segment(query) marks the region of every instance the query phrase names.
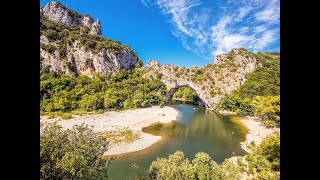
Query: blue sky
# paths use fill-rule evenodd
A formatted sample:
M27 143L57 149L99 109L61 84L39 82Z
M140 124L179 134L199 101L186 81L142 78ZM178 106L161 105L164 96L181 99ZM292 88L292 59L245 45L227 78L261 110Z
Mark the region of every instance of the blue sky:
M76 11L82 14L89 14L95 19L99 18L102 26L102 36L117 40L132 47L145 64L151 59L156 59L162 64L174 64L187 67L196 66L203 66L210 62L212 63L215 55L223 53L235 48L243 47L251 51L257 52L262 51L280 51L280 0L94 0L60 0L59 2ZM40 8L48 3L48 0L40 0Z

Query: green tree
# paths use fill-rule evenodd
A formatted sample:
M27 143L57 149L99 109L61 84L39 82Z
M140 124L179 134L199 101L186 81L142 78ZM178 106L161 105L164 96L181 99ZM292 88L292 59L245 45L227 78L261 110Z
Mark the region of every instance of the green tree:
M143 61L142 63L141 59L137 59L139 60L135 63L135 68L141 68L143 65Z
M222 171L221 170L217 163L211 159L211 158L208 154L203 152L198 152L195 157L192 161L192 169L194 170L195 178L196 179L202 180L213 179L219 179L221 176Z
M58 36L58 32L52 29L49 29L43 32L46 37L52 40L57 40Z
M183 152L178 151L172 155L170 155L168 159L164 158L157 158L157 160L153 162L152 163L150 167L148 172L148 176L149 178L158 180L163 179L169 180L170 179L184 180L185 179L195 179L193 174L192 167L188 159L185 159L184 154Z
M66 130L62 130L62 127L56 124L45 124L41 123L40 136L40 179L103 179L107 178L107 168L108 160L103 156L103 152L107 150L108 140L102 137L98 137L86 126L76 126L71 129Z
M256 96L252 101L251 103L255 110L254 113L254 115L262 119L263 121L270 120L276 121L280 121L280 96Z
M227 159L219 165L215 161L211 159L209 155L203 152L199 152L191 162L185 157L183 152L178 151L167 158L157 158L157 160L153 161L148 171L145 176L141 177L141 170L138 175L142 179L162 179L160 180L169 179L181 179L200 180L209 179L238 180L243 179L245 174L250 175L256 179L266 179L279 180L280 166L280 135L272 135L263 139L262 143L243 158L231 159Z
M270 136L269 136L264 139L263 140L257 150L257 153L267 158L267 160L271 162L272 164L272 168L275 170L280 170L280 136L278 135L272 135Z
M87 111L99 110L104 108L111 109L124 109L146 107L153 105L157 105L164 104L164 99L166 92L166 86L158 79L147 79L143 77L144 71L140 69L130 70L123 70L112 75L106 74L94 74L92 78L82 75L76 77L53 72L46 68L40 71L40 104L42 112L54 112L59 111L68 112L73 110L80 109Z
M222 178L220 179L229 180L240 180L242 176L240 169L240 167L238 165L231 161L227 159L221 164L222 174Z
M203 152L197 153L195 158L193 159L192 163L185 157L183 152L178 151L168 157L168 159L164 158L157 158L157 160L152 162L148 172L148 177L151 179L188 179L192 180L193 179L198 180L217 179L221 179L222 172L221 169L217 163L211 159L209 155Z
M103 105L104 101L102 93L95 93L97 94L89 95L87 94L83 95L79 103L81 108L84 110L88 111L92 111L100 109L103 109L104 107Z
M230 94L223 98L221 100L217 108L233 111L241 115L249 115L251 116L257 113L254 106L261 106L258 104L254 104L250 103L258 96L260 97L273 96L278 96L280 99L280 55L276 53L259 53L255 54L253 53L249 53L257 59L257 65L253 72L246 75L246 82L237 89ZM281 117L277 115L270 118L279 119ZM275 111L279 111L280 116L280 109L278 107L274 107ZM277 106L275 102L272 106ZM242 52L247 53L243 49Z
M107 108L116 108L118 103L118 98L116 92L118 90L114 89L110 89L112 88L108 89L107 90L104 97L104 106Z

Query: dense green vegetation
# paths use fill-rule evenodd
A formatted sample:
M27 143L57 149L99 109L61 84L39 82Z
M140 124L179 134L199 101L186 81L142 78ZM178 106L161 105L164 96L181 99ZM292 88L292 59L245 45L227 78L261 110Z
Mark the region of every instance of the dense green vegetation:
M49 114L53 112L57 115L62 112L72 112L76 110L89 111L102 111L110 109L117 110L145 107L153 105L162 105L165 103L164 96L166 93L166 86L158 79L151 79L143 78L144 70L124 70L112 75L105 74L103 75L95 75L91 78L83 75L76 77L57 73L57 72L50 71L49 67L40 71L40 106L42 114Z
M254 115L260 117L269 126L273 126L277 123L280 123L280 58L279 54L275 53L259 53L255 54L251 53L257 60L257 66L255 70L251 73L247 74L245 83L236 90L226 97L222 99L219 105L219 108L229 110L236 112L240 115Z
M181 87L174 93L173 98L179 98L189 101L193 101L198 98L197 94L192 89L188 87Z
M251 153L244 157L238 157L234 160L227 159L219 165L207 154L203 152L197 153L194 159L190 161L185 157L183 152L178 151L167 158L157 158L157 160L153 161L147 172L142 172L135 164L137 179L155 179L159 180L174 179L182 180L186 179L193 180L218 179L230 180L241 179L245 174L254 179L262 179L266 180L275 179L273 180L280 179L280 135L272 135L267 137L266 137L258 147L253 146Z
M72 129L64 130L56 124L52 124L46 125L41 122L40 141L40 179L107 179L107 168L108 160L103 156L103 152L107 150L108 143L107 139L101 136L96 136L91 129L86 126L74 126Z

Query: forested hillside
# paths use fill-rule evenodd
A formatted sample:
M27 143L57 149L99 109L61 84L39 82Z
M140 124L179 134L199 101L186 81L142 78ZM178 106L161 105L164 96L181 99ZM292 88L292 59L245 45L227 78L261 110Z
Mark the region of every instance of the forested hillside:
M248 115L252 116L254 115L259 117L269 126L273 126L277 123L280 123L280 53L258 53L256 54L252 53L257 60L258 64L255 70L251 73L247 74L245 83L238 88L229 95L222 99L219 105L219 108L227 110L233 111L240 115Z

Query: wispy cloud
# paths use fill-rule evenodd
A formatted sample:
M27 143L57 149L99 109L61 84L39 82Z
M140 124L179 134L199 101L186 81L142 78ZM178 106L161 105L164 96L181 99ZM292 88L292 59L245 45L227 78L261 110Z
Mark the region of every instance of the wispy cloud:
M152 3L151 0L140 0L140 1L144 6L149 7L151 4Z
M280 18L280 5L278 0L273 0L261 11L256 13L255 16L256 20L259 21L264 21L268 23L275 23L279 22Z
M279 0L264 1L260 0L248 0L238 1L230 0L222 4L207 5L208 2L203 2L199 0L141 0L141 2L147 6L151 4L158 6L163 14L168 17L172 25L172 34L178 38L184 48L197 54L200 56L210 58L215 55L220 54L235 48L243 47L253 51L260 51L265 50L273 43L277 42L279 38L280 9ZM211 10L207 7L212 7Z

